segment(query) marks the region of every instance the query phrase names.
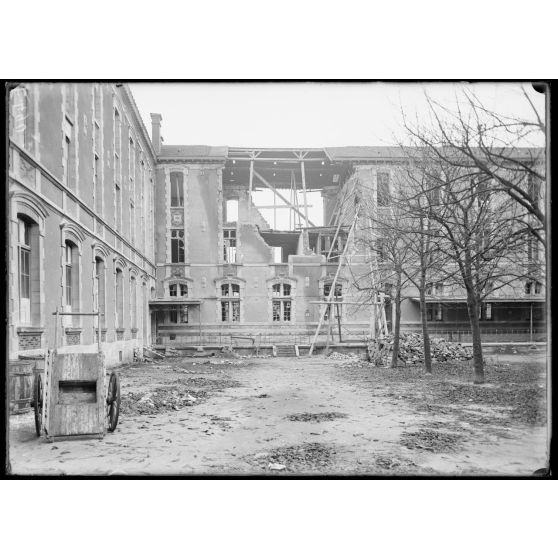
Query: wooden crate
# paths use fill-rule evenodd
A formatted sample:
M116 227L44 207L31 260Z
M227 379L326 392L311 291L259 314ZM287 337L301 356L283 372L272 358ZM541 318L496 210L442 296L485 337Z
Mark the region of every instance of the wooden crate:
M97 353L70 353L66 354L52 354L52 360L48 372L48 395L46 419L46 432L48 438L71 436L95 435L103 436L105 432L106 400L105 402L104 355Z

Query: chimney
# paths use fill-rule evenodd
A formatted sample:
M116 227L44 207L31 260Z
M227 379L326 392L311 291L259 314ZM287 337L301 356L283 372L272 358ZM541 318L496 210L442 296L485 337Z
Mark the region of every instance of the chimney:
M151 137L155 152L158 156L160 154L161 150L162 139L160 131L161 131L161 124L162 118L161 114L151 113L152 133L152 137Z

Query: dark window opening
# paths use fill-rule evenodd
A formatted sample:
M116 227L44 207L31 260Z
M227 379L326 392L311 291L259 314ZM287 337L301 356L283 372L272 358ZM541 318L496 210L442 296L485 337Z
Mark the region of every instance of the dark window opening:
M171 196L171 207L184 207L183 177L183 172L170 172Z
M389 173L377 173L377 203L379 207L384 207L389 206L390 202L389 176Z
M225 263L236 263L236 253L237 249L236 238L236 229L224 229L223 233L224 237L224 250L223 255Z
M185 263L185 254L184 233L184 229L171 229L171 263Z

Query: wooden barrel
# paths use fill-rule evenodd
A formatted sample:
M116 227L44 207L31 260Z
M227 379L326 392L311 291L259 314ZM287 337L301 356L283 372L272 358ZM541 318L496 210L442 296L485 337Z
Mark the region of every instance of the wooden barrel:
M31 410L31 403L33 399L34 371L35 363L32 361L14 360L9 362L9 381L10 379L9 390L10 398L9 405L11 414L27 412Z

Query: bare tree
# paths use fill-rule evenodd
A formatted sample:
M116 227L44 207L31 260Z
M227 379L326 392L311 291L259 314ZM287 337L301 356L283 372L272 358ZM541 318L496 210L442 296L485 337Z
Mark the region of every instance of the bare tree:
M366 208L369 226L363 231L363 242L368 249L369 256L377 261L377 266L372 265L370 271L356 280L355 284L362 289L363 279L367 279L364 289L368 291L370 300L374 299L376 292L383 293L391 302L394 308L394 317L392 326L393 340L391 363L392 368L397 367L399 357L401 314L401 303L403 299L403 291L409 281L404 272L405 266L410 263L411 251L405 243L400 231L392 207L391 211L379 212L371 205ZM374 274L374 279L370 276Z
M393 194L389 200L383 200L383 207L377 207L375 202L370 201L366 207L369 225L363 236L372 258L378 260L377 276L395 307L393 329L394 343L392 349L391 367L396 367L399 355L401 312L401 301L409 297L402 295L407 286L414 286L419 294L421 322L426 373L432 373L431 348L427 317L426 289L429 283L435 278L439 278L442 272L444 255L438 250L438 236L431 230L433 221L428 218L429 203L427 194L421 196L409 196L405 186L396 183L393 188ZM374 292L379 288L372 282L368 282L366 289ZM421 174L422 178L427 179L426 174ZM426 191L427 187L423 185L422 190Z
M453 109L439 103L426 95L430 113L426 123L412 123L403 115L405 129L415 146L425 148L446 166L456 167L465 174L481 172L489 179L494 190L504 192L524 210L514 216L522 227L546 247L545 235L547 220L543 198L543 186L546 182L545 161L545 151L539 146L544 139L546 132L545 118L537 109L530 94L523 86L522 90L525 106L531 117L523 118L500 114L488 108L473 92L465 90Z
M493 188L494 179L481 170L460 164L460 152L454 152L453 157L440 157L437 150L422 146L421 151L414 150L411 168L407 174L408 184L404 192L409 213L417 219L425 220L430 224L425 228L423 236L436 246L436 252L445 258L444 270L437 269L446 283L452 283L465 291L473 343L474 383L484 383L484 372L480 326L480 312L482 301L495 290L513 281L524 272L524 267L517 257L518 250L525 245L527 231L518 225L518 216L522 211L521 205L497 188Z

